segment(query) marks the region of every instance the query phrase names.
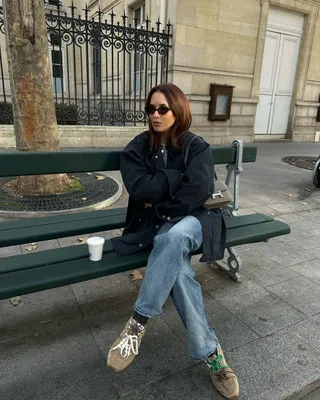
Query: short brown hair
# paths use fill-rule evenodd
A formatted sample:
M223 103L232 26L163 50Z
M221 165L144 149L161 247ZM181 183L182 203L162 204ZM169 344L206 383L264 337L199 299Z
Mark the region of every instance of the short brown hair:
M181 146L181 139L183 135L190 127L192 120L191 112L189 102L187 98L181 89L172 83L164 83L156 86L152 88L147 97L146 106L150 104L152 95L156 92L161 92L166 97L168 104L176 119L174 124L170 130L170 139L174 148L179 149ZM149 121L150 150L160 147L160 136L154 132L151 122Z

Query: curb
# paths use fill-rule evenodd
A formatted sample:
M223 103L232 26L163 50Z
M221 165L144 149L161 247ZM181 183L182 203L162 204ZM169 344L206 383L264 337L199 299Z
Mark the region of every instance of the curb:
M123 192L123 186L118 180L113 177L106 175L109 178L116 182L118 186L118 190L114 195L101 202L93 204L89 206L71 209L56 211L42 211L38 212L28 211L0 211L0 217L9 218L20 218L18 219L45 217L57 215L62 215L95 210L100 210L105 208L116 202L121 196Z
M300 389L299 389L293 394L288 397L287 397L283 400L303 400L306 396L310 394L316 390L320 388L320 379L319 379L311 383Z

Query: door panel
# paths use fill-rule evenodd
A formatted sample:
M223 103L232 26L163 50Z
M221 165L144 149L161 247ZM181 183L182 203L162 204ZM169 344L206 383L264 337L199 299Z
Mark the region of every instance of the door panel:
M279 76L276 90L276 94L283 94L291 96L293 91L295 79L298 58L300 45L300 39L296 37L286 36L288 35L283 35L281 54L281 59L279 60L280 66Z
M293 90L294 88L297 64L300 45L300 38L292 36L281 34L280 48L279 51L278 66L276 74L276 78L273 101L271 116L270 131L271 134L285 134L287 131Z
M264 53L262 68L260 84L260 93L266 93L271 94L273 90L275 74L276 74L277 60L278 51L280 42L280 35L278 34L268 32L266 38Z
M276 32L268 32L267 30L260 85L259 102L257 109L255 125L255 134L285 134L287 130L293 91L295 83L295 79L300 46L300 37Z
M274 102L273 115L271 127L270 132L273 134L282 134L286 133L288 124L290 111L291 101L291 96L276 96Z
M256 117L255 122L255 126L254 130L255 134L267 134L268 132L268 127L272 102L272 95L262 94L259 97L259 103L257 107Z
M267 32L263 60L260 84L260 90L259 103L257 108L255 124L254 130L255 134L265 134L269 133L268 131L274 87L274 83L276 74L277 62L277 58L279 50L280 40L280 35L272 32Z

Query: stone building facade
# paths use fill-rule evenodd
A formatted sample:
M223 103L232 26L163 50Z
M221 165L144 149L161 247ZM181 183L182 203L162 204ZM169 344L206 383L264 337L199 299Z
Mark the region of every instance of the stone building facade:
M218 144L229 143L235 138L241 138L247 142L272 139L290 139L294 141L310 141L319 140L317 133L320 129L320 123L315 120L320 102L320 0L314 0L200 0L146 0L142 1L122 0L93 0L88 4L93 13L100 7L106 15L112 8L118 16L124 12L131 18L143 13L153 20L159 16L162 24L169 19L173 26L173 45L170 63L170 80L182 88L190 100L193 113L193 130L207 138L210 142ZM234 86L230 120L222 121L209 121L210 85L215 83Z
M89 0L87 4L93 19L100 8L103 18L108 19L111 12L115 13L117 22L125 12L129 20L136 19L138 25L142 26L146 18L153 22L159 19L163 27L169 19L173 27L172 47L169 62L169 80L179 86L189 98L193 114L193 131L214 144L230 143L236 138L240 138L249 143L254 141L265 140L286 139L294 141L320 141L320 122L317 122L317 115L320 104L320 0L121 0ZM210 96L210 88L211 84L233 85L233 94L230 118L223 121L212 121L208 119ZM128 127L111 128L113 137L116 132L128 131ZM81 9L81 1L77 0L77 8ZM136 132L138 128L134 128L131 132ZM110 129L104 126L103 131ZM87 127L89 135L91 127Z

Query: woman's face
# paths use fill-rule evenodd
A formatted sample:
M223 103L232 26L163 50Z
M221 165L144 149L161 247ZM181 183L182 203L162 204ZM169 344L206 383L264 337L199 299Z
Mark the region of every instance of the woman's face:
M157 110L154 114L149 114L149 118L153 127L154 131L159 133L163 133L169 130L173 126L175 119L173 112L170 110L165 114L161 116ZM150 104L156 108L163 106L170 108L165 96L162 92L158 91L152 95L151 99Z

